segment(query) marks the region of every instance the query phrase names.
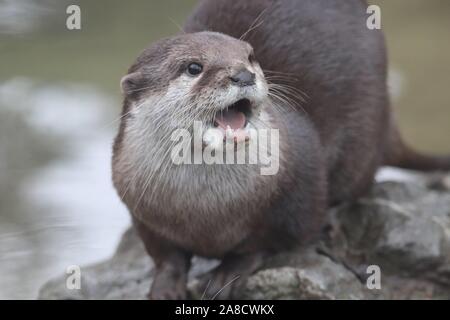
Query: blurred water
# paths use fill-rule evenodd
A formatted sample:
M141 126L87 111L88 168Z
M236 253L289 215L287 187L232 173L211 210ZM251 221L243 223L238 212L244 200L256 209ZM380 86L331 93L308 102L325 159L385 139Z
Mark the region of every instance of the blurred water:
M65 272L67 266L91 263L108 257L114 250L123 231L129 224L129 216L112 187L110 168L112 143L118 122L114 120L120 112L119 80L137 53L155 39L178 31L178 26L195 0L135 1L132 6L127 2L115 0L102 1L70 0L0 0L0 107L0 299L29 299L36 298L39 287L50 278ZM82 9L82 30L70 32L65 26L67 4L78 4Z
M33 31L46 18L51 17L54 10L55 0L42 0L38 3L32 0L0 0L0 33L7 34L21 34Z
M109 256L113 251L120 235L129 223L128 215L112 186L110 170L111 148L116 123L111 123L110 108L113 100L90 86L69 84L37 84L32 79L16 78L0 84L0 109L1 121L13 121L15 116L23 120L15 129L8 132L9 137L3 141L0 158L3 169L11 174L2 177L0 184L15 190L16 199L6 198L4 192L0 198L0 298L35 298L40 285L49 278L64 272L68 265L83 265ZM14 159L39 156L29 146L36 135L51 136L52 144L38 146L41 154L54 154L38 164L18 163ZM29 133L13 140L10 135L20 131ZM18 140L21 145L20 149L15 145ZM8 158L4 152L14 156Z

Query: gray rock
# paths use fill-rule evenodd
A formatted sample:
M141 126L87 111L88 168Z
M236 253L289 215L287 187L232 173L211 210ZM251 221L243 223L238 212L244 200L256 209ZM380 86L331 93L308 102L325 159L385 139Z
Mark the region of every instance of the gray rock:
M432 278L448 284L448 267L450 259L450 193L431 190L420 184L408 184L397 182L385 182L374 186L371 194L353 204L340 207L332 213L332 230L329 234L327 244L336 257L357 269L358 266L375 264L380 266L384 271L399 275L404 275L419 278Z
M45 284L41 289L39 295L39 299L144 299L151 283L152 267L153 263L146 253L144 247L133 229L129 229L123 236L119 246L115 254L110 260L91 266L81 268L81 286L80 290L75 289L71 290L66 288L66 276L65 275L52 280Z
M332 261L331 259L312 250L305 252L289 253L276 257L278 267L272 267L258 272L249 278L245 289L243 293L243 298L248 299L358 299L362 299L366 297L366 293L363 285L354 274L343 266ZM288 266L281 266L283 261L286 261Z
M450 299L450 193L446 186L450 176L422 175L415 174L414 179L402 182L383 182L375 184L370 194L352 204L348 204L330 210L330 222L325 231L323 240L317 247L281 253L267 260L263 269L250 277L242 293L243 299ZM80 290L66 290L66 275L52 280L41 287L39 299L144 299L151 284L152 264L134 230L130 229L124 235L116 254L109 260L95 265L82 268L82 282ZM190 280L189 287L193 290L199 275L212 269L219 262L196 258L189 276ZM381 271L381 289L368 289L366 282L369 276L366 268L371 265L377 265Z

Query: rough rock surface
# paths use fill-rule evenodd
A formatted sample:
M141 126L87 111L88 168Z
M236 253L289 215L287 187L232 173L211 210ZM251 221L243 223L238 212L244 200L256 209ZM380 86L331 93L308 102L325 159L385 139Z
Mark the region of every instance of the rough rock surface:
M264 269L250 277L241 296L246 299L450 299L450 176L416 174L401 182L388 181L375 184L370 194L354 203L329 210L330 222L324 231L323 240L316 247L281 253L267 260ZM144 299L152 281L152 264L134 231L130 229L124 235L116 254L109 260L95 265L82 268L81 290L66 290L66 275L52 280L41 287L39 299ZM196 277L214 267L218 262L195 258L190 276L190 289L194 298L201 298L196 287ZM370 289L366 286L371 274L366 271L369 265L379 266L381 273L381 289Z

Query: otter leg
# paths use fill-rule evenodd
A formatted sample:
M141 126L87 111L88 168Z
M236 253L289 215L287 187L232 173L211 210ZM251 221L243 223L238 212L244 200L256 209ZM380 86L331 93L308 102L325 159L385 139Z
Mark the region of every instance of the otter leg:
M187 298L187 274L190 267L191 254L179 248L168 241L160 237L147 228L144 224L134 219L133 222L142 240L147 251L154 261L155 264L153 280L148 297L150 300L178 300Z
M200 288L203 292L202 299L232 299L239 298L243 288L249 276L252 274L262 266L266 253L261 251L256 253L246 254L229 254L223 258L222 263L212 271L206 274L200 279L201 283Z

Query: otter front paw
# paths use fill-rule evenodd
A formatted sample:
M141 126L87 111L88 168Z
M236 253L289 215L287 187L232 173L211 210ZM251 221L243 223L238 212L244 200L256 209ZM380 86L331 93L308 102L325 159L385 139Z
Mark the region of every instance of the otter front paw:
M151 287L150 291L147 297L151 300L185 300L187 297L187 283L186 285L187 277L186 272L177 269L170 266L166 266L168 267L155 269L155 273L153 281Z
M225 257L220 265L210 272L204 275L200 278L200 282L197 286L197 290L202 291L200 299L211 300L216 300L239 299L249 276L259 269L262 266L264 254L262 253L255 253L257 254L245 255L232 255Z

